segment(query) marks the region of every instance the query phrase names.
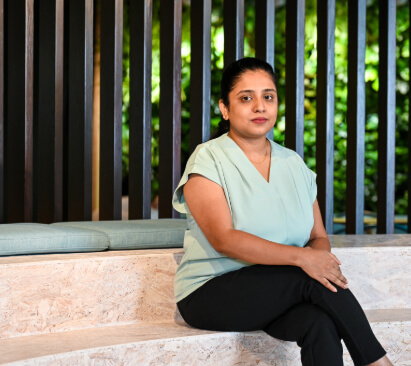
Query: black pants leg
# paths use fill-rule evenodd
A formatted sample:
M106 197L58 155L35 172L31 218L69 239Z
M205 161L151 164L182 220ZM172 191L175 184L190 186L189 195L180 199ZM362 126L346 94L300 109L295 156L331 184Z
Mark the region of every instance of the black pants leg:
M178 307L183 317L188 324L201 329L228 331L240 331L263 330L273 337L284 340L295 341L300 345L303 365L327 366L342 365L342 352L340 339L343 339L356 366L368 365L384 356L385 352L375 337L362 309L350 291L339 288L337 293L332 292L297 267L289 266L272 266L254 265L216 277L208 282L178 303Z
M339 366L343 366L341 338L333 321L321 308L316 305L308 303L300 303L292 308L272 322L268 326L263 329L266 333L278 339L290 341L296 341L301 348L301 358L303 366L319 366L324 365Z

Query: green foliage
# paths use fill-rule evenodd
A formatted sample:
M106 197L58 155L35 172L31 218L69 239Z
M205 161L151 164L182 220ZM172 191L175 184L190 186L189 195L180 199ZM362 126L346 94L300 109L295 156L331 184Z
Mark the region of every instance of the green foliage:
M378 96L378 65L379 61L378 36L378 0L368 1L367 12L367 30L365 66L366 95L365 210L376 212L377 198ZM409 103L408 93L409 83L409 13L408 4L397 6L397 41L396 126L396 214L405 214L407 207L408 146L407 142ZM337 1L335 39L335 160L334 185L335 197L334 204L336 213L345 211L346 191L346 168L347 128L346 124L347 104L347 67L348 45L347 2ZM305 118L304 147L305 159L309 167L315 171L317 59L317 29L316 0L306 0L305 87ZM211 128L216 128L220 119L218 105L220 80L222 76L224 43L222 0L213 0L211 36L212 40L211 57ZM159 128L159 85L160 81L159 62L159 1L153 1L152 102L152 192L153 198L158 192L158 173L159 159L158 154ZM190 6L183 4L182 56L182 168L184 168L189 155L190 83ZM275 28L275 69L278 80L279 110L274 139L283 145L285 129L285 61L285 6L276 7ZM128 173L129 47L128 0L125 4L124 19L124 45L123 122L123 178L127 177ZM245 56L255 56L255 47L255 0L245 0Z

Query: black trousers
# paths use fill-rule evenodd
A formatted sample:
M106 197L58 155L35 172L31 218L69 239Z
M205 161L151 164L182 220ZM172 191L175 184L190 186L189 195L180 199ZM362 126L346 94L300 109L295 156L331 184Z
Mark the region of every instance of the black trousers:
M342 338L356 366L368 365L384 356L385 351L375 337L359 303L350 291L336 287L338 291L334 293L309 276L300 267L253 265L223 275L210 280L177 304L182 317L191 326L202 329L222 331L244 331L263 330L272 337L287 341L296 341L301 348L301 357L303 366L343 366L341 338Z

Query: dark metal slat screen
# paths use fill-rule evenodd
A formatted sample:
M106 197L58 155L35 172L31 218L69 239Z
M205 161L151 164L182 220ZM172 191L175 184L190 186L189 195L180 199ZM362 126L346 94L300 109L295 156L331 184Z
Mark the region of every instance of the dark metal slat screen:
M33 66L34 0L16 0L7 2L7 22L8 26L7 37L7 61L6 94L7 112L6 119L14 123L7 123L5 141L5 162L6 178L4 195L6 207L6 222L28 222L33 221ZM10 29L12 25L14 32Z
M121 220L122 216L122 105L122 69L123 47L123 0L102 0L101 5L101 75L100 79L101 85L100 106L100 162L100 203L99 208L100 220Z
M177 185L180 179L181 168L180 164L181 150L181 38L182 16L182 0L168 1L170 0L161 0L160 17L160 125L159 158L160 162L159 179L160 192L159 197L159 218L174 217L179 217L179 215L171 206L172 196Z
M409 108L408 121L408 175L411 171L411 108ZM408 193L408 206L407 211L408 217L407 224L408 222L407 231L409 233L411 233L411 179L408 179L408 185L407 183ZM411 78L409 81L409 101L411 101ZM411 19L411 6L409 6L409 19ZM409 70L411 70L411 56L409 59ZM411 55L411 41L409 44L409 51ZM409 27L409 34L411 40L411 27Z
M275 0L262 0L256 2L255 17L256 20L255 25L255 31L256 57L265 60L274 68L275 46ZM272 129L267 135L267 138L272 139L274 138Z
M4 222L4 194L3 196L4 188L4 75L4 44L5 46L4 37L4 0L0 0L0 223Z
M151 215L151 99L152 45L152 0L146 1L131 1L130 6L130 123L130 132L129 149L130 153L129 162L129 219L150 219Z
M395 109L396 57L396 2L388 0L379 0L379 119L378 140L379 144L378 149L378 186L377 233L394 233L395 173Z
M305 36L305 0L286 1L286 101L286 124L285 143L286 147L293 149L302 157L304 156L304 98L304 58Z
M232 62L243 57L244 53L244 0L224 0L224 63L225 67Z
M317 16L318 22L317 26L318 44L317 91L316 152L317 181L318 191L317 196L324 223L327 233L332 234L333 230L334 164L334 85L335 69L334 65L335 21L335 0L328 0L317 4Z
M262 0L256 2L255 16L256 20L255 29L256 57L264 60L274 67L275 45L275 0Z
M47 223L51 222L62 221L63 217L63 56L64 2L60 0L44 0L37 2L38 22L38 36L35 40L37 42L36 51L36 67L38 75L35 79L35 101L34 118L36 130L35 151L35 209L34 214L39 222Z
M93 32L95 0L0 0L0 222L92 220L93 51ZM178 217L170 203L181 174L181 61L183 0L142 0L130 2L129 12L130 28L129 211L129 219L147 219L151 217L151 135L152 104L151 95L153 6L160 5L160 68L159 217ZM122 215L122 166L123 0L101 0L101 23L100 188L99 204L100 220L120 220ZM346 232L360 234L364 229L365 88L366 0L348 1L348 72ZM316 152L318 199L327 232L333 232L334 134L334 52L336 0L317 1L317 93ZM378 233L392 233L394 228L395 148L395 63L396 1L379 0L379 39L380 59L379 68ZM190 151L210 137L212 0L191 0ZM286 1L286 44L286 120L285 145L304 157L304 94L305 0ZM222 5L224 28L224 66L244 56L246 2L242 0L225 0ZM255 4L255 54L274 66L276 0L257 0Z
M68 130L68 172L67 176L68 192L68 221L91 220L92 178L92 120L93 50L93 0L69 0L69 60Z
M191 75L190 84L192 85L190 93L191 97L190 124L190 152L194 151L197 145L209 139L210 135L210 111L211 89L211 0L199 0L191 2Z
M346 232L350 234L362 234L364 223L364 188L365 124L365 78L364 80L365 66L366 8L366 1L350 1L348 4L348 87L347 110L347 178L346 221Z

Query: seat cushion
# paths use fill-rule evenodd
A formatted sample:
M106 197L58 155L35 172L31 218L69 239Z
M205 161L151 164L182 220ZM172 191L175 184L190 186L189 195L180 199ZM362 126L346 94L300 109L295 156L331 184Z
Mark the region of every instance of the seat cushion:
M90 229L100 231L108 236L110 240L109 249L114 250L141 249L170 248L179 248L183 247L184 235L187 228L187 223L185 219L166 219L150 220L111 221L79 222L69 222L52 224L51 227L70 227Z
M52 226L43 224L25 223L7 224L0 225L0 256L12 255L50 253L85 252L101 251L107 249L109 245L109 238L103 232L82 228Z

